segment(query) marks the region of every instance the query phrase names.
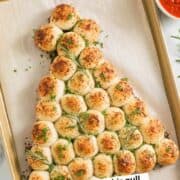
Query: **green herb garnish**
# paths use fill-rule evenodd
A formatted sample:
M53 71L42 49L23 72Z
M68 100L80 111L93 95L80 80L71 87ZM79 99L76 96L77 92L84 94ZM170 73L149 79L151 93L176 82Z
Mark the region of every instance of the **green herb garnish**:
M128 81L128 78L126 77L121 79L123 81Z
M34 160L42 161L43 163L44 164L49 165L49 163L47 159L43 154L41 151L37 151L33 152L30 150L26 150L26 153L25 151L27 158L29 156L30 157Z
M55 106L53 106L53 111L56 111L57 109L57 107Z
M107 115L107 111L105 109L103 112L102 110L102 113L105 117Z
M103 42L96 41L92 43L96 46L99 45L102 49L103 47Z
M64 157L63 152L64 151L68 148L67 147L66 145L61 146L63 145L58 145L57 150L58 148L59 156L57 156L61 159Z
M100 76L100 77L104 82L106 79L105 75L102 71L99 76Z
M141 109L137 108L128 115L130 116L134 116L142 113Z
M117 90L122 91L123 91L123 87L119 84L118 83L115 87Z
M78 170L75 174L77 176L81 176L85 174L86 173L84 169L82 169Z
M52 101L56 99L56 95L51 94L50 97L51 102Z
M171 150L171 147L169 146L168 147L167 146L165 150L168 154Z
M85 42L85 46L88 47L89 47L89 43L90 44L88 40L86 39L84 39Z
M170 37L180 40L180 36L175 36L173 35Z
M76 128L76 125L72 125L65 127L65 129L71 129Z
M72 53L66 48L59 44L58 43L58 48L59 48L64 52L66 57L74 61L74 63L75 61L77 65L77 63L76 58L74 54Z
M61 175L62 176L58 176L54 178L51 179L53 180L65 180L65 176Z
M66 43L69 45L72 45L73 43L72 39L67 39Z
M100 88L101 87L100 82L96 82L95 87Z
M80 114L80 118L85 119L83 120L87 120L89 118L90 114L86 112Z
M74 14L70 14L67 16L67 20L68 20L72 19L73 15Z
M135 126L134 128L133 126L132 128L128 130L128 134L126 138L127 143L128 142L136 130Z
M71 93L71 90L67 88L65 90L65 94L70 93Z
M82 39L83 38L85 42L85 46L88 47L90 44L90 42L85 38L86 37L82 35Z
M136 130L136 127L128 126L130 127L126 127L125 136L124 136L120 138L124 139L125 142L128 143L130 139Z
M45 142L46 142L48 138L47 137L47 133L49 129L47 128L43 128L40 135L37 136L37 140L43 139L44 141Z
M54 164L50 164L48 170L50 172L54 169L55 165Z

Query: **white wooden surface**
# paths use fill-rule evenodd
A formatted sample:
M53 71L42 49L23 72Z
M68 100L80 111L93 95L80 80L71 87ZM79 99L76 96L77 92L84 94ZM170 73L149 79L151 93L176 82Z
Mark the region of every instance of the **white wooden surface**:
M39 51L32 47L29 47L26 42L31 43L31 37L29 36L33 28L44 22L49 12L40 11L39 8L44 8L46 9L54 7L54 2L62 2L60 1L55 1L47 0L45 2L34 0L29 1L23 0L16 0L16 3L7 4L2 7L0 6L0 31L7 31L9 36L8 40L9 42L8 47L16 49L18 53L17 56L12 58L13 54L12 51L4 52L4 58L7 53L7 57L15 60L5 66L9 70L9 74L13 78L3 83L11 83L12 92L9 94L13 99L9 99L8 103L16 103L20 106L25 106L29 111L33 111L35 100L35 90L37 86L38 80L47 70L47 62L43 66L39 64ZM132 29L135 25L135 20L140 26L144 18L142 17L138 19L139 13L133 14L136 16L134 20L129 20L130 25L127 26L127 22L122 21L115 17L111 18L106 14L106 10L104 8L103 14L96 17L96 13L89 14L86 10L81 9L79 4L76 1L75 6L79 7L80 11L85 16L89 16L96 19L97 18L102 26L105 26L105 30L111 38L105 42L106 50L112 48L109 46L116 47L118 45L121 49L117 49L117 51L121 51L120 59L127 57L138 64L142 57L150 61L152 58L156 59L156 57L149 54L154 53L154 49L148 49L148 45L143 47L144 39L137 39L141 36L150 40L148 31L145 27L143 30L139 27L133 30ZM160 87L156 91L161 99L154 99L153 102L147 102L150 103L154 103L158 107L163 104L168 102L163 100L165 94L162 94L163 88L161 79L159 77L159 67L155 68L155 74L157 77L157 81L150 81L149 87L143 88L144 83L141 77L144 71L141 69L137 69L137 65L130 69L126 70L128 64L123 64L123 73L127 76L136 84L135 81L139 82L137 90L142 96L144 98L148 101L153 97L149 91L148 93L148 88L155 84ZM173 21L165 17L161 17L164 28L164 30L169 47L169 51L172 57L171 61L174 71L175 76L179 73L180 75L180 64L174 63L174 58L178 56L176 45L177 41L171 39L169 35L175 34L180 26L179 21ZM166 167L162 170L151 173L152 180L157 179L158 174L166 180L169 175L172 180L180 180L180 173L177 171L180 167L180 163L176 166ZM31 127L33 114L28 114L29 112L22 112L18 110L12 112L9 118L13 118L14 114L20 117L27 113L27 115L24 119L24 123L28 123L27 127ZM131 7L125 6L123 10L115 0L117 9L114 11L124 11L130 10L132 11L142 10L141 5L139 8L139 0L133 2ZM6 161L0 166L0 179L10 180L11 178ZM122 27L121 28L122 33L126 33L128 29L132 30L128 33L123 37L118 34L116 27L107 27L104 23L104 19L106 19L107 23L112 20L116 21L117 25ZM167 113L169 107L165 105L164 109L157 109L157 114L162 114L160 118L163 118L165 123L168 123L171 114ZM20 89L18 85L22 79L30 78L28 77L34 78L36 82L23 82L27 89ZM117 52L113 55L111 50L105 54L111 58L115 59L114 63L118 66L119 57ZM88 6L89 10L98 11L98 7L100 7L100 0L96 0L97 8L94 9L94 2L89 2ZM142 46L137 51L130 47L134 44L130 41L133 39L138 42L138 46ZM9 40L14 33L19 33L24 37L21 39L15 39L12 36L12 41ZM114 34L119 38L121 38L124 43L114 42L112 38ZM24 17L22 22L17 16L23 16L23 12L26 12L20 8L25 8L28 12L25 14L27 21ZM26 73L23 72L28 65L33 63L33 69ZM13 67L21 67L17 75L11 72ZM13 120L14 128L20 129L20 132L26 131L23 128L19 127L19 123L15 124ZM173 131L174 129L171 123L167 125L168 129ZM22 141L24 137L21 134L17 135L19 141ZM153 61L149 65L152 69L157 61ZM33 2L37 4L32 9L27 7L31 5ZM13 91L18 91L17 98L13 97ZM134 69L135 72L139 71L139 75L129 73ZM2 43L2 41L0 47L7 51L7 43L4 48ZM180 89L180 80L176 79L177 85ZM6 21L5 27L1 27L3 21ZM19 153L22 151L22 147L18 147ZM7 24L13 20L16 21L11 24ZM39 18L39 20L35 22L34 18ZM16 27L17 23L19 26L18 30ZM150 56L146 58L145 53ZM108 1L110 6L112 1ZM125 18L129 19L131 15ZM177 172L172 174L168 172ZM8 26L8 30L4 28ZM143 52L142 48L146 49ZM116 43L116 46L112 44ZM151 73L150 69L148 73ZM23 60L22 56L25 57Z

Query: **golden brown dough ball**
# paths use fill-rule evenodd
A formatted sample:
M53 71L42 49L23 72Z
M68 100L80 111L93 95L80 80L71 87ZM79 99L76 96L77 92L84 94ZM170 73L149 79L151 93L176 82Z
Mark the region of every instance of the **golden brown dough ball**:
M119 107L123 106L129 102L132 97L133 99L133 90L132 88L126 80L120 80L119 82L115 84L108 88L108 92L111 99L111 103L113 106L117 106Z
M98 149L97 142L95 136L89 135L81 135L77 137L74 141L74 147L76 154L80 157L86 158L90 158L94 156L96 153L97 155Z
M179 158L179 151L178 147L175 143L175 142L169 139L165 138L163 138L156 146L155 148L157 156L157 160L160 165L167 165L174 164Z
M94 166L94 173L96 177L103 178L111 177L113 173L113 166L112 159L110 155L103 154L99 154L94 158L93 162Z
M91 47L87 47L83 49L79 57L79 63L85 68L89 69L93 69L97 67L104 62L103 54L99 48L92 46Z
M86 180L90 179L93 175L93 168L92 161L90 159L76 158L72 161L71 162L68 167L69 167L70 172L73 178L73 180Z
M106 131L102 132L102 133L98 135L97 140L100 152L110 154L114 154L118 152L120 148L120 144L117 134L114 132L109 131Z
M58 79L65 81L71 78L72 76L75 72L77 68L77 66L75 62L74 62L70 59L64 56L57 56L52 63L50 67L50 73L55 77Z
M123 109L126 115L129 122L136 126L139 126L147 121L148 111L147 107L145 103L145 102L140 99L136 97L132 98L124 107L123 105Z
M39 48L44 51L51 52L49 51L54 51L56 48L56 44L58 40L62 34L63 32L55 25L51 23L49 24L43 25L38 29L35 31L34 38L35 45Z
M78 22L75 26L73 31L79 34L86 40L91 43L94 42L96 42L98 40L100 33L100 28L99 26L94 20L90 19L83 19L79 21Z
M58 42L57 47L57 51L59 56L61 56L62 55L74 60L75 60L75 59L85 47L85 42L83 38L81 36L74 32L68 32L63 34Z
M117 70L116 69L110 62L106 61L105 62L100 65L101 66L96 67L93 74L94 74L95 79L97 83L99 83L102 88L106 89L108 88L118 81L119 78L118 77Z
M46 100L56 101L60 101L58 100L63 96L65 88L65 85L63 81L59 80L56 78L50 75L46 76L44 76L40 81L38 88L38 92L39 98Z
M79 18L79 15L75 8L68 4L61 4L57 6L56 7L53 11L50 17L50 22L54 23L60 28L64 30L68 30L72 28L75 25Z
M127 150L121 150L117 153L116 153L113 159L114 164L115 172L117 175L129 175L134 173L136 168L136 165L135 158L132 152Z
M141 173L150 171L155 167L156 163L156 155L154 150L152 146L147 144L144 144L144 145L140 147L140 148L135 151L136 163L136 172Z
M140 130L143 136L144 140L144 142L152 144L158 144L160 140L164 137L164 127L161 121L154 118L151 118L150 116L149 120L140 126Z

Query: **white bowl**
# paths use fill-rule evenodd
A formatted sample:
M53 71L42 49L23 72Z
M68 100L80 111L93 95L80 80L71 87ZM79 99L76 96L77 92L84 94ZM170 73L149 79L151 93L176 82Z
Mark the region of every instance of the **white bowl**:
M162 5L160 2L160 0L155 0L158 7L161 11L169 17L176 20L180 20L180 17L177 17L168 12Z

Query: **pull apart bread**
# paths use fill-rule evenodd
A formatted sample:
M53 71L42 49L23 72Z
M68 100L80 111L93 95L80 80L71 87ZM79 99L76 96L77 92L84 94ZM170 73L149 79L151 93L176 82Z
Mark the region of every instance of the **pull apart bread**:
M165 130L162 122L149 114L148 109L144 101L135 95L132 87L126 78L120 78L116 69L110 62L105 59L103 54L100 49L96 46L101 30L99 26L94 20L81 18L75 8L67 4L60 4L52 12L49 23L40 27L35 33L34 40L37 47L46 52L56 51L58 55L54 59L50 66L50 73L41 79L38 89L39 100L36 106L36 121L32 130L33 147L27 153L27 161L32 170L28 180L85 180L98 179L110 177L117 175L129 175L135 173L141 173L153 170L157 164L164 166L176 163L179 157L179 152L178 147L175 142L165 137Z

